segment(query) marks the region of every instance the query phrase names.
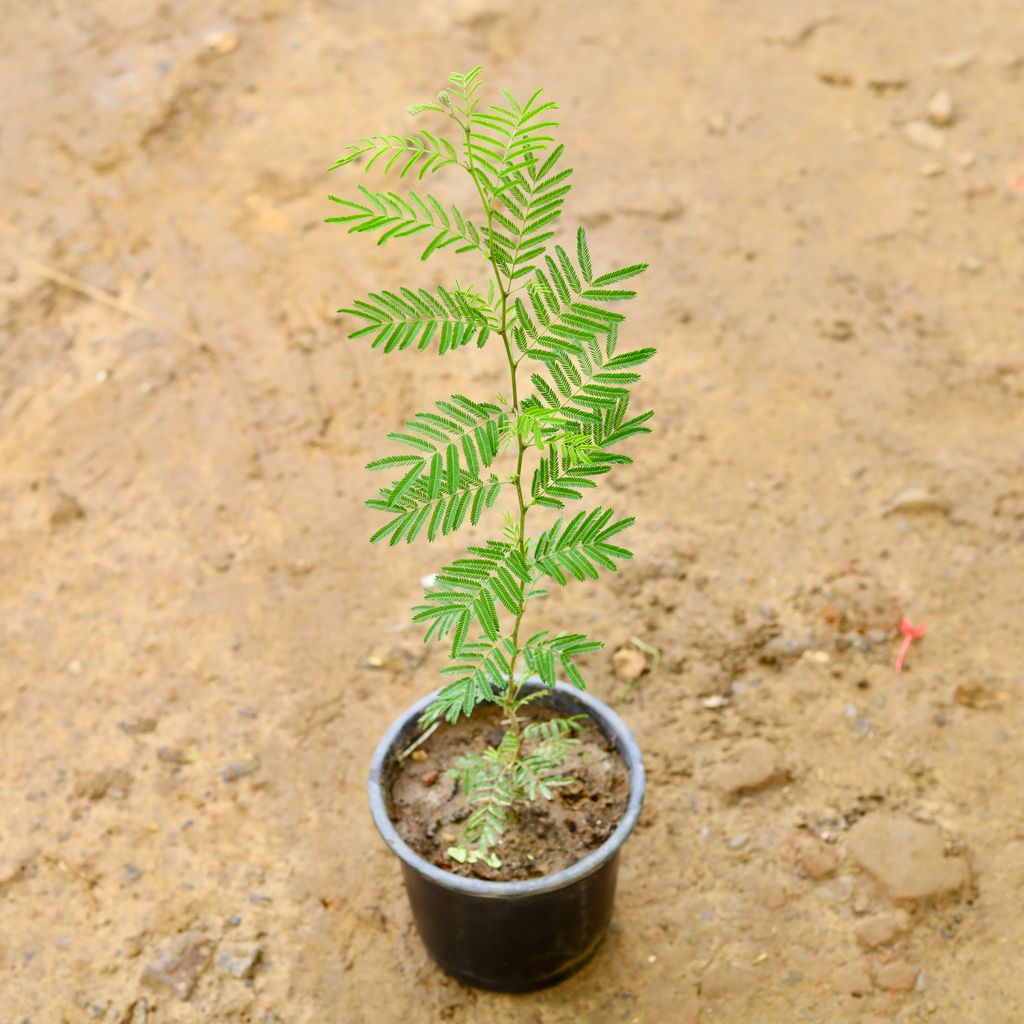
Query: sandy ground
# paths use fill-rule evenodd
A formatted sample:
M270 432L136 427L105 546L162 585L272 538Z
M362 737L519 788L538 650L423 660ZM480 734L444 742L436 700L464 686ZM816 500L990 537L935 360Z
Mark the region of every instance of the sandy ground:
M9 1022L376 1024L395 1022L754 1022L1015 1021L1024 1013L1021 595L1024 524L1024 220L1024 33L1018 0L785 0L548 4L496 0L260 3L14 2L4 5L0 35L0 780L0 1017ZM607 638L609 651L587 665L594 690L617 704L643 745L651 777L644 821L624 851L615 929L595 963L560 988L516 999L465 990L433 969L414 934L395 862L384 854L366 810L365 777L374 742L397 712L436 684L439 661L404 624L421 578L460 547L370 549L364 461L383 453L382 436L436 396L461 389L486 399L501 383L496 355L382 357L346 340L333 310L377 285L450 280L450 265L420 269L408 248L375 248L324 224L327 192L356 184L322 172L352 137L407 126L402 108L474 64L519 93L542 83L559 102L578 180L566 225L587 224L595 253L652 262L628 337L662 350L640 400L658 410L657 434L603 493L618 510L638 513L637 559L606 585L570 588L549 606L556 625ZM636 635L663 659L625 696L610 653ZM898 676L893 624L903 612L928 626ZM913 822L921 823L923 894L900 888ZM889 920L903 930L867 951L854 931ZM171 987L151 979L182 953ZM864 821L896 831L857 838Z

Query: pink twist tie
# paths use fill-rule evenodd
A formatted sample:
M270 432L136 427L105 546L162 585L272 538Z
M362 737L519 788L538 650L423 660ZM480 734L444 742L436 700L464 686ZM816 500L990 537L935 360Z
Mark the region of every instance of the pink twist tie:
M903 617L900 623L899 628L904 637L898 655L896 663L896 671L901 672L903 668L904 658L913 640L918 639L924 636L926 629L926 623L922 622L919 626L914 627L906 617Z

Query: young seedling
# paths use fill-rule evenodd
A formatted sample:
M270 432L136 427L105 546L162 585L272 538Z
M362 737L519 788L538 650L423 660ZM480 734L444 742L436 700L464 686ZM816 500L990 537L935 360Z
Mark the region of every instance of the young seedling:
M397 450L368 464L370 471L391 471L397 477L366 504L386 517L371 539L395 545L425 536L429 543L483 517L505 494L509 499L501 537L476 545L438 573L413 611L413 621L426 625L425 641L448 641L452 663L442 673L450 679L421 718L424 726L469 715L484 701L501 706L507 728L498 746L461 758L449 773L460 781L471 809L450 858L501 866L494 850L521 806L573 781L561 772L583 715L528 721L522 710L545 690L525 691L523 668L552 688L559 673L581 690L586 686L574 659L603 647L583 634L524 630L527 608L549 582L593 579L633 555L618 544L618 535L635 521L601 506L559 518L533 536L527 531L531 512L578 502L612 467L632 461L618 447L632 436L647 432L651 412L629 416L630 389L639 379L638 369L656 353L652 347L619 350L618 333L625 316L610 308L636 295L622 284L647 269L642 262L596 274L583 227L576 234L573 254L554 240L573 171L563 164L564 147L553 138L555 105L536 91L523 104L505 91L503 105L480 105L480 67L451 77L435 102L411 106L408 113L438 115L454 132L454 139L432 132L366 137L347 147L332 169L352 164L420 182L443 170L470 176L480 202L476 220L425 191L378 191L358 185L358 198L329 197L343 209L328 220L377 237L377 244L420 235L422 261L446 249L472 256L490 272L484 285L456 283L450 287L381 289L339 311L362 322L349 337L366 337L383 353L434 347L442 355L497 343L507 363L509 395L477 400L458 394L442 399L389 435Z

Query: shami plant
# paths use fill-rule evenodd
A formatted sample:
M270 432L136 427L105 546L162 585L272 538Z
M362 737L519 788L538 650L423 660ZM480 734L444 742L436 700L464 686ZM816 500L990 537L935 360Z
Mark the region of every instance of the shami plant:
M564 147L553 138L555 105L536 91L523 104L503 90L504 103L484 107L478 97L482 82L480 67L452 76L436 101L407 107L412 115L438 115L454 130L454 140L434 131L366 137L348 146L330 170L353 164L419 182L444 170L469 174L479 199L478 220L424 191L379 191L358 185L358 198L329 197L342 211L328 220L377 237L377 244L420 235L423 261L445 250L477 257L489 273L486 283L375 291L339 312L361 321L350 338L368 338L383 353L434 348L443 355L497 343L507 363L509 393L485 399L452 394L387 436L397 449L366 467L397 476L366 504L386 518L371 540L394 545L451 534L468 522L476 526L503 494L509 496L501 537L478 544L438 572L413 610L413 621L426 625L425 641L447 641L452 663L442 670L448 680L422 717L424 727L470 714L483 701L501 705L507 728L498 746L462 757L449 773L460 781L471 809L456 844L446 851L453 860L501 866L494 849L524 802L551 798L554 788L573 781L562 772L582 715L527 721L522 709L546 690L523 689L527 672L553 687L559 673L581 690L586 685L574 660L603 646L583 634L525 630L527 609L548 584L593 579L633 555L617 541L634 520L602 507L562 515L531 535L527 525L534 510L561 510L583 498L612 467L632 461L618 447L632 436L647 432L651 412L630 416L630 390L654 348L619 349L618 338L624 315L612 308L637 294L622 284L647 269L642 262L596 274L583 226L570 250L555 241L573 170L563 164Z

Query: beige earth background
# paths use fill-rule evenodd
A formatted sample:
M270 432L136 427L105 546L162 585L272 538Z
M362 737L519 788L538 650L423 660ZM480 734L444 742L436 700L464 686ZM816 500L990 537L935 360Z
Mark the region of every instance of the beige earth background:
M0 779L0 1018L6 1022L381 1024L447 1021L537 1023L1009 1022L1024 1019L1024 780L1021 642L1024 518L1024 25L1018 0L596 2L252 3L20 2L0 14ZM370 547L367 461L389 450L383 436L437 398L460 391L486 401L505 385L498 350L382 355L347 337L336 309L376 287L473 280L470 256L419 263L414 244L376 246L331 224L327 192L353 193L361 172L323 172L356 136L413 129L404 104L431 99L450 71L474 66L521 96L542 84L557 102L577 181L560 236L587 225L597 268L650 261L622 341L661 349L637 402L656 410L655 435L631 443L636 463L611 475L593 500L637 516L634 560L600 583L567 587L542 605L552 629L582 629L608 644L583 665L593 690L620 710L644 749L650 779L643 819L623 852L614 927L595 961L560 987L516 998L465 989L432 967L414 931L398 872L368 817L365 786L372 748L395 715L437 684L444 651L424 648L408 617L423 576L501 525L497 514L437 546ZM895 672L901 616L928 629ZM430 190L471 207L465 183L439 173Z

